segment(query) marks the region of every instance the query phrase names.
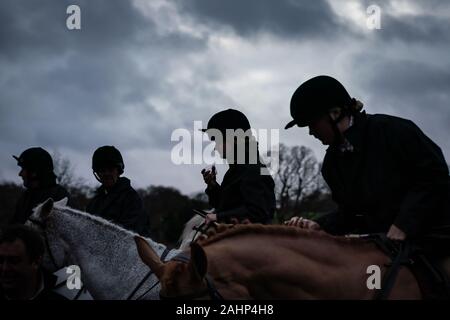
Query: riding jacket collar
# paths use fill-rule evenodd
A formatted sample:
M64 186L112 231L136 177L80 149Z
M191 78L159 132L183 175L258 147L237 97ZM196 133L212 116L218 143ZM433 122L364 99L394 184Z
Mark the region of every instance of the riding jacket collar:
M353 152L354 149L352 144L347 140L349 139L344 138L344 142L339 146L340 152ZM354 121L354 117L352 116L350 116L349 121L349 126L346 131L351 127L353 126Z
M348 151L357 152L361 150L363 146L364 134L367 124L367 115L365 111L353 116L353 122L351 126L347 130L343 132L344 138L348 143L343 150L341 147L344 145L331 145L326 151L337 152L341 153L344 151Z

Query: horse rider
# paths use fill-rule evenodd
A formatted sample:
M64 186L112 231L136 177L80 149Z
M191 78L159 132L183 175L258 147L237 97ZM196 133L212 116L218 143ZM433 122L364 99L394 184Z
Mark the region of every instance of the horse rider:
M429 248L435 251L445 250L449 252L448 245L450 237L450 181L448 168L441 149L416 126L412 121L388 115L378 114L371 115L362 110L363 104L351 96L339 81L329 76L322 75L310 79L299 86L292 96L290 110L293 120L286 125L286 129L296 125L300 127L309 127L309 133L328 146L323 163L322 174L331 190L333 200L339 205L337 210L314 221L294 217L287 223L305 228L320 229L335 235L341 235L349 233L387 233L387 238L395 240L431 241Z
M54 172L53 160L50 154L42 148L38 147L34 147L23 151L19 157L13 156L17 161L18 166L21 168L19 175L23 180L23 184L26 189L17 202L15 213L9 224L24 224L31 214L34 207L51 197L54 201L58 201L64 198L69 198L69 194L66 189L56 183L56 176Z
M144 208L142 199L132 186L129 179L121 176L124 172L125 165L120 151L113 146L102 146L95 150L92 159L92 167L94 176L102 185L97 189L94 197L87 206L86 211L92 214L96 215L113 222L125 228L136 232L141 235L149 236L149 220Z
M250 124L246 116L240 111L233 109L227 109L214 114L208 122L207 129L201 129L207 133L210 139L215 142L215 149L223 159L227 161L229 168L225 174L221 185L217 183L215 167L211 170L203 170L202 174L207 187L205 191L208 196L210 206L214 207L214 211L206 215L206 224L214 221L230 223L233 219L240 221L248 220L253 223L269 223L273 218L275 207L274 182L266 167L260 160L258 146L252 134Z

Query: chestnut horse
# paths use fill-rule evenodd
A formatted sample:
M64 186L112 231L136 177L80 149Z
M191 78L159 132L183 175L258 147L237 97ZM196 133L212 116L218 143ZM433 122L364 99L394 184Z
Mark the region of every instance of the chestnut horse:
M189 250L184 251L184 255L188 259L175 259L166 263L161 262L158 256L147 243L139 237L135 238L140 257L155 273L161 283L160 297L195 299L221 298L226 299L373 299L378 290L369 285L372 267L378 265L381 279L386 272L390 259L371 242L361 239L331 236L321 231L312 231L288 226L251 224L220 228L214 235L193 242ZM394 286L390 292L388 299L421 299L421 293L417 281L408 268L400 267Z

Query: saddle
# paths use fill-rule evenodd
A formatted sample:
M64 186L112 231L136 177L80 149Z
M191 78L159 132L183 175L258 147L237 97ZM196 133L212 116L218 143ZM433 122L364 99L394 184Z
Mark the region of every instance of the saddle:
M387 265L388 269L382 281L382 289L376 293L375 299L380 300L386 299L394 285L400 267L405 266L409 268L418 282L418 284L424 299L431 299L435 300L450 299L450 277L448 273L450 269L450 257L442 256L432 255L420 245L407 241L394 241L387 238L385 234L374 234L364 235L362 238L375 243L379 249L383 251L392 261Z

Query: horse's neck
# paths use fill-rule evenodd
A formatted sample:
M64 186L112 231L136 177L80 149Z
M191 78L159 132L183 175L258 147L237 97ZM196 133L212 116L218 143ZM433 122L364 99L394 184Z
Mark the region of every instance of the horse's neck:
M239 298L246 295L250 298L270 298L275 289L268 285L288 282L292 284L293 298L310 298L316 295L315 288L320 288L324 274L332 275L338 272L346 272L353 269L357 270L362 261L371 261L375 263L383 258L382 254L365 246L353 246L343 241L324 236L318 236L306 233L297 237L265 234L237 236L222 239L215 243L204 246L208 261L208 271L218 285L219 291L223 291L225 296L229 294L228 298ZM358 277L366 275L354 272L355 281L360 281ZM336 284L340 281L338 277L334 277ZM302 288L312 288L309 292ZM225 287L220 285L226 283ZM240 293L235 296L236 292Z
M79 265L82 273L82 279L86 284L95 298L106 299L123 299L149 271L147 266L142 263L137 252L133 237L135 234L129 232L100 219L91 219L89 215L65 208L53 214L54 237L62 237L69 249L71 257L71 263ZM154 251L161 255L166 247L147 238Z

